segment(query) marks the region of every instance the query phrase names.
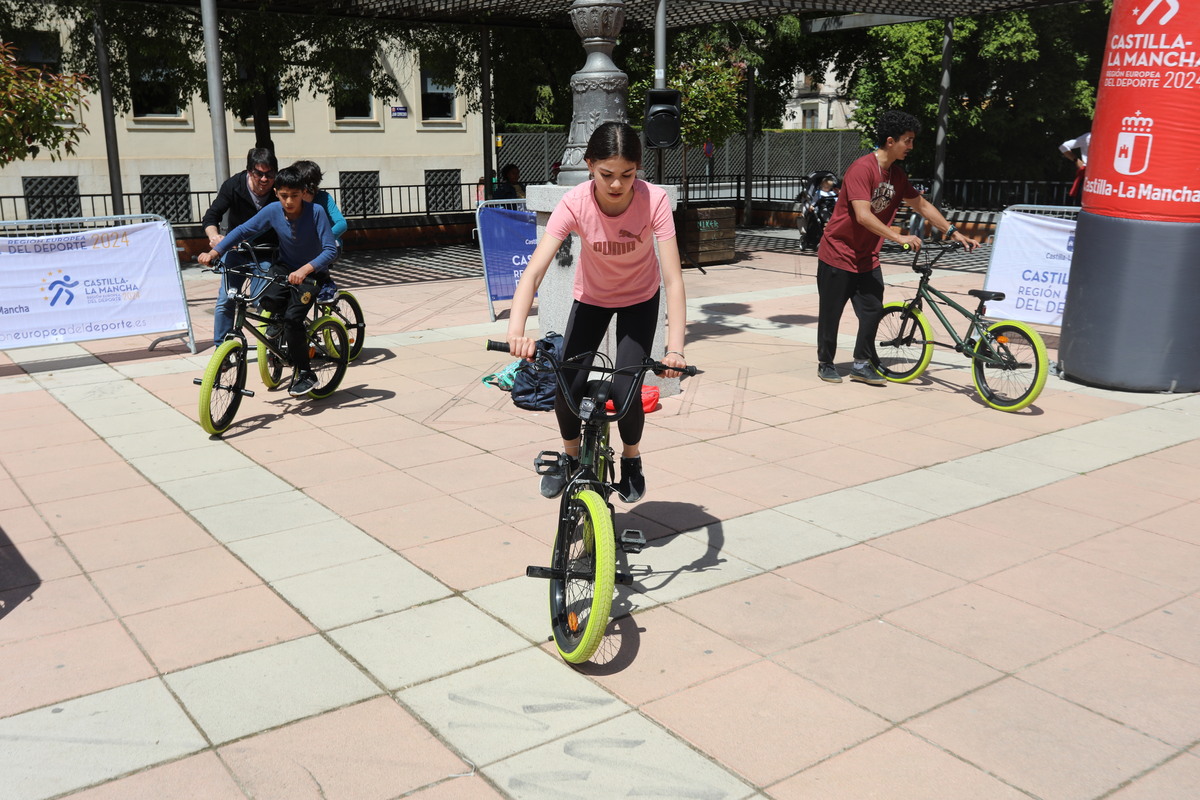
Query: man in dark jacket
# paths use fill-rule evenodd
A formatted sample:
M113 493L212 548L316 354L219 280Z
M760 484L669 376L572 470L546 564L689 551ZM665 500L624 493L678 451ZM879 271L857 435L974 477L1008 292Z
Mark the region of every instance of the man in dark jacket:
M208 238L210 247L214 247L224 239L219 227L224 216L228 213L228 224L231 229L246 222L265 206L277 200L272 190L278 168L275 155L266 148L254 148L247 153L247 168L228 179L220 188L216 198L202 219L202 226ZM214 315L214 341L218 345L233 328L234 301L228 297L222 279ZM256 240L256 244L276 245L278 240L271 230ZM229 265L234 266L245 261L236 254L230 254Z

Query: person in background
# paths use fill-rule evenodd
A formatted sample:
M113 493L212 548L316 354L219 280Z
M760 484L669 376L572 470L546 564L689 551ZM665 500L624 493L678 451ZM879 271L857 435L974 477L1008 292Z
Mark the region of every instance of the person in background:
M348 223L329 193L319 188L324 174L314 161L302 160L291 164L292 168L298 170L305 187L303 196L306 201L317 205L325 210L331 224L332 232L335 238L339 257L343 247L342 236L348 228ZM339 289L327 268L317 273L317 279L321 288L316 301L324 303L333 300Z
M1068 140L1059 145L1059 149L1065 158L1076 165L1076 173L1073 184L1068 193L1069 196L1078 202L1080 198L1085 174L1090 144L1090 131L1072 139ZM1075 156L1074 150L1080 151L1078 157Z
M260 210L277 199L273 192L278 166L276 157L269 149L253 148L248 151L246 170L237 173L222 184L215 199L200 221L211 248L217 246L223 239L219 226L228 212L230 226L236 228L251 219ZM223 279L219 286L217 302L214 311L214 343L219 345L233 328L234 299L227 297L225 283ZM256 243L272 246L278 244L275 231L266 231ZM229 266L237 266L246 262L246 257L234 253L228 262ZM263 268L268 270L271 264L265 263Z
M520 172L517 165L510 163L503 167L500 173L502 180L495 189L494 198L498 200L521 199L525 198L525 187L520 181Z

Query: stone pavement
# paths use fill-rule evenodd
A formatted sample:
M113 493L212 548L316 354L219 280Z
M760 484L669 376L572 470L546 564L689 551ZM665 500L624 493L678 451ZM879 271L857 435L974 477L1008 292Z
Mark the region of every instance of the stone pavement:
M1200 397L1093 390L1052 378L1036 406L1016 415L986 409L974 394L966 360L940 350L927 377L908 385L821 384L815 376L815 258L795 249L795 231L753 233L768 244L704 275L689 270L689 360L706 371L647 418L648 499L618 510L617 528L643 528L652 545L627 561L637 583L616 600L610 634L593 664L572 669L547 646L546 582L522 577L526 565L547 562L557 504L540 499L530 458L556 439L551 415L517 410L479 378L505 362L481 346L505 326L488 323L479 279L363 284L370 338L339 392L323 403L258 389L223 439L209 439L197 425L197 377L211 352L147 351L141 338L0 353L0 797L164 800L616 797L733 798L1090 798L1195 800L1200 788ZM213 280L188 279L189 302L200 338L210 330ZM960 293L983 284L978 271L940 271L934 284ZM913 274L889 265L889 297L902 297Z

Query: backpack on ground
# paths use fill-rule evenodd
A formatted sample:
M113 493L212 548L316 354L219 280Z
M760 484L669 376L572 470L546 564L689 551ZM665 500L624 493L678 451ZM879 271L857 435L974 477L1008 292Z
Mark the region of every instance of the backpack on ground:
M511 392L513 403L517 406L529 410L548 411L554 409L554 398L557 386L555 375L552 370L533 370L530 362L522 362L514 377ZM551 332L537 342L538 350L547 349L553 351L556 357L561 360L563 351L563 338L561 334Z

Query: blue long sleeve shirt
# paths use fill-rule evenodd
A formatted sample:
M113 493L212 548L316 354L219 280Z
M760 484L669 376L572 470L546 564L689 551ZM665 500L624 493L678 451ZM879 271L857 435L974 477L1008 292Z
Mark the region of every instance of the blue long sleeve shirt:
M329 217L333 234L340 246L342 237L348 228L348 222L328 192L322 190L317 192L314 198L314 203L324 209Z
M279 262L293 270L310 263L315 271L323 271L337 258L337 245L328 216L324 210L318 206L304 201L297 220L288 220L281 203L273 203L265 207L249 220L230 231L214 249L222 256L242 241L270 229L276 232L279 242Z

